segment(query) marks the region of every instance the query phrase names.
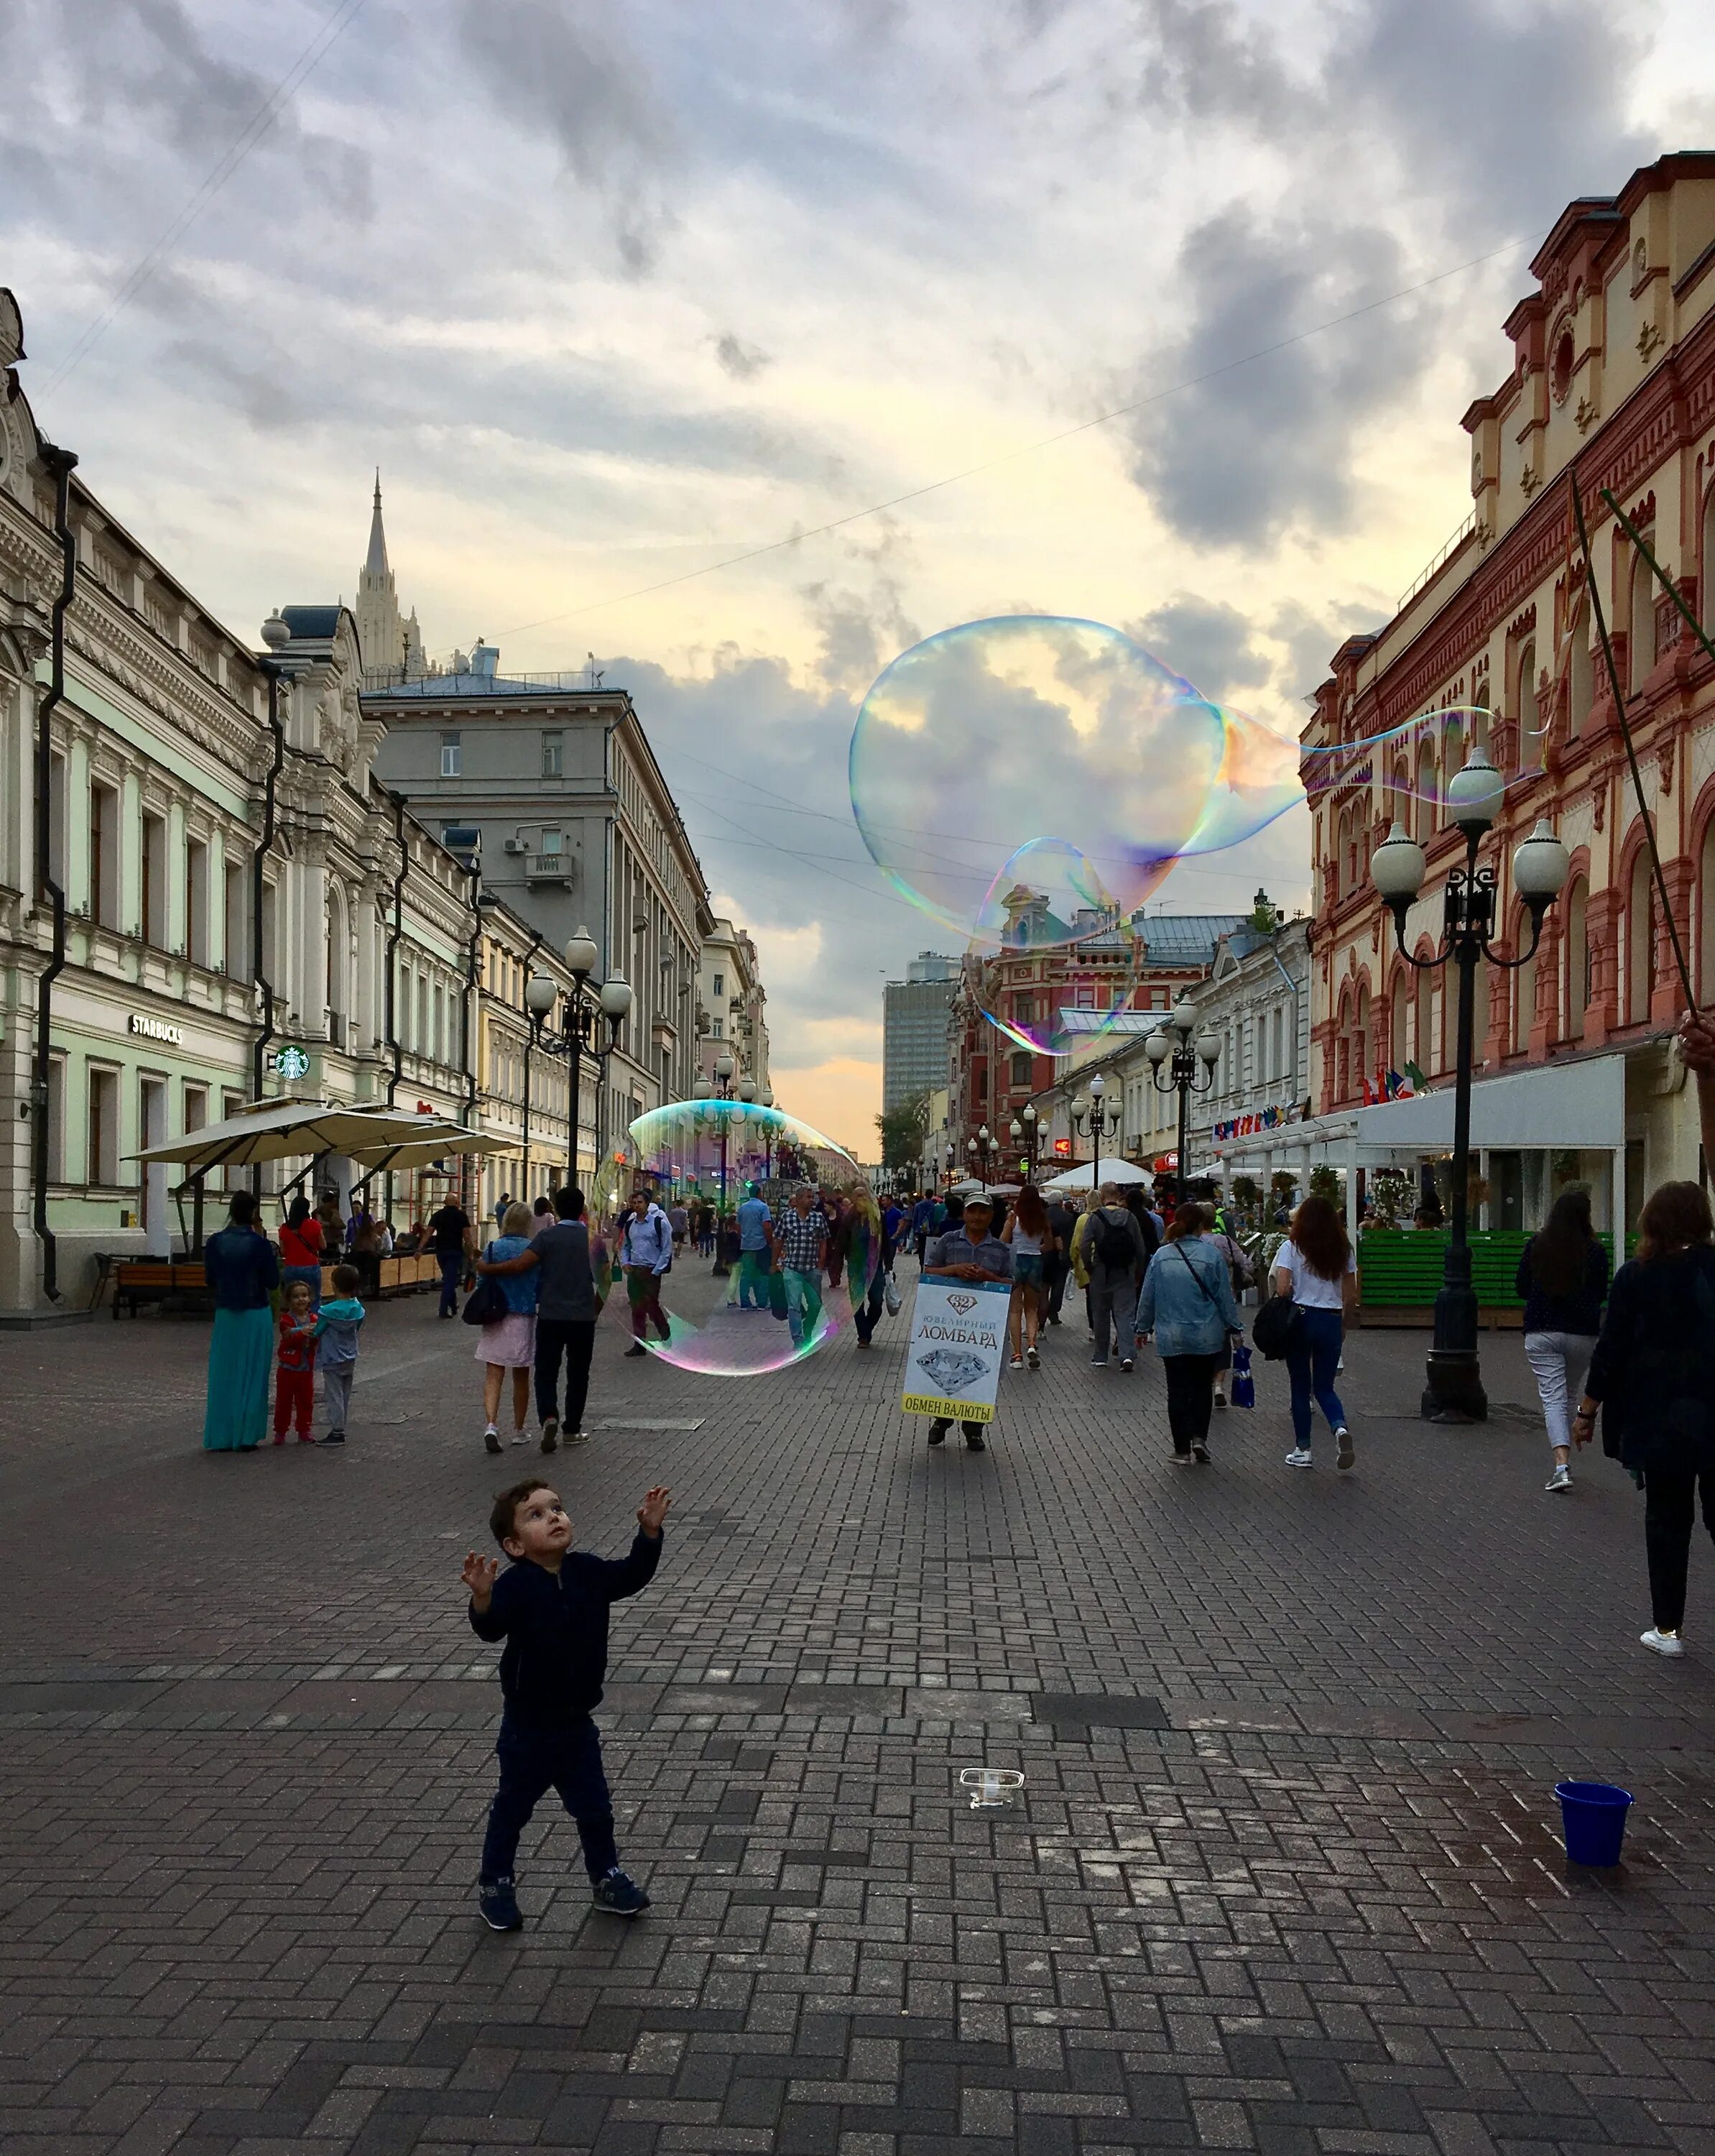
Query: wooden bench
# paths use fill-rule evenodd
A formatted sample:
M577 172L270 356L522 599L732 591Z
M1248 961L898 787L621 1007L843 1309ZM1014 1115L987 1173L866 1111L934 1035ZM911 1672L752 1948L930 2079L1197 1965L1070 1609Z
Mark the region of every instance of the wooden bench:
M127 1307L134 1318L142 1304L155 1304L159 1309L205 1312L212 1307L203 1265L200 1260L120 1260L115 1261L111 1268L114 1288L112 1314L116 1321L122 1306Z

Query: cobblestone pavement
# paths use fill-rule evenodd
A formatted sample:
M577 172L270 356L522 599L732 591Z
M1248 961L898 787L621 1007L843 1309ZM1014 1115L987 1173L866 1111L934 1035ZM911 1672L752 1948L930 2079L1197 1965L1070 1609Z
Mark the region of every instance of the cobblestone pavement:
M902 2156L1200 2148L1476 2155L1715 2148L1715 1565L1695 1553L1690 1654L1676 1666L1645 1656L1641 1504L1617 1471L1593 1460L1569 1500L1543 1494L1547 1453L1516 1338L1485 1343L1496 1419L1481 1432L1428 1431L1415 1419L1422 1336L1357 1335L1345 1383L1360 1454L1354 1473L1288 1471L1280 1373L1264 1371L1262 1409L1221 1419L1209 1469L1170 1470L1160 1369L1093 1371L1081 1322L1052 1334L1041 1375L1008 1375L992 1449L931 1452L896 1409L904 1321L770 1378L724 1383L622 1358L619 1327L603 1322L588 1447L550 1463L587 1546L618 1552L644 1486L664 1478L678 1496L656 1584L617 1614L605 1730L623 1849L655 1902L632 1927L590 1912L570 1823L545 1807L520 1852L523 1933L489 1934L472 1902L499 1695L456 1578L498 1481L545 1465L533 1449L492 1461L480 1449L471 1336L417 1299L373 1314L347 1450L200 1453L202 1326L151 1318L0 1339L3 1827L0 1827L0 2149L125 2156L555 2150ZM1603 1875L1568 1870L1551 1788L1565 1773L1620 1780L1638 1794L1623 1866ZM955 1784L977 1762L1023 1768L1016 1808L974 1813Z

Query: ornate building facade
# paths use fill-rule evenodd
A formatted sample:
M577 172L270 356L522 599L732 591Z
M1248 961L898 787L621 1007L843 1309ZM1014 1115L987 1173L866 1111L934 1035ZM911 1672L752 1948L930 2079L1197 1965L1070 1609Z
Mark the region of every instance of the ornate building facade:
M1438 937L1447 872L1464 855L1438 797L1477 741L1513 777L1483 857L1499 870L1499 931L1507 956L1522 950L1523 908L1509 880L1513 849L1545 816L1572 852L1571 878L1530 964L1479 976L1477 1057L1481 1077L1616 1050L1626 1059L1625 1204L1630 1215L1654 1183L1697 1172L1696 1116L1668 1040L1685 1004L1578 553L1571 488L1579 487L1629 721L1662 857L1672 921L1702 997L1715 990L1715 672L1600 496L1611 490L1702 621L1715 618L1715 155L1668 156L1635 173L1618 196L1569 203L1531 264L1536 285L1507 320L1514 364L1503 385L1467 412L1475 513L1451 550L1378 634L1350 639L1337 654L1303 742L1311 752L1344 747L1344 781L1313 794L1314 901L1312 1011L1318 1107L1349 1110L1380 1068L1415 1063L1432 1082L1452 1069L1454 983L1405 964L1368 871L1374 849L1396 819L1427 847L1430 874L1406 925L1410 948L1427 956ZM1472 714L1446 732L1395 733L1420 715L1457 707ZM1411 743L1369 750L1383 736Z

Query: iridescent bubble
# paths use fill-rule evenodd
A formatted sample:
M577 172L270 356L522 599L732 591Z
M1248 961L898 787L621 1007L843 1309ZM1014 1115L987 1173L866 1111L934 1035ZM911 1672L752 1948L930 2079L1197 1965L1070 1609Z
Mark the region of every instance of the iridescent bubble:
M879 1214L863 1169L846 1151L812 1127L778 1110L733 1100L709 1099L669 1104L637 1117L628 1127L627 1142L612 1150L592 1180L591 1215L616 1258L622 1209L642 1190L664 1209L704 1203L730 1218L743 1204L759 1198L776 1219L783 1214L798 1183L814 1185L842 1261L837 1287L823 1277L795 1344L790 1322L771 1314L768 1260L741 1261L724 1278L689 1244L676 1255L661 1284L660 1302L669 1323L668 1338L648 1337L649 1352L680 1368L712 1376L755 1376L781 1368L812 1353L841 1329L868 1293L879 1260ZM622 1278L613 1291L631 1297L631 1285Z
M1080 911L1123 920L1141 906L1198 830L1228 755L1227 729L1221 713L1182 678L1122 633L1096 622L1054 617L1006 616L945 630L900 654L874 683L858 712L849 755L853 812L870 854L901 892L954 931L994 948L1006 942L1010 891L1020 881L1047 900L1037 939L1069 945L1090 932Z
M1413 824L1419 837L1426 837L1444 823L1447 784L1478 749L1495 762L1503 795L1540 773L1549 728L1503 722L1485 706L1458 705L1422 712L1391 728L1300 753L1303 791L1312 803L1349 787L1380 785L1388 814Z

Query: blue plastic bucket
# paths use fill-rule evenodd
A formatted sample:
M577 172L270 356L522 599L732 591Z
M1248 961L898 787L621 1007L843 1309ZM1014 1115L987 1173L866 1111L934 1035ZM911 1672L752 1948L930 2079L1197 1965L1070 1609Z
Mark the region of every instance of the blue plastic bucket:
M1631 1793L1613 1785L1583 1781L1562 1781L1556 1785L1554 1793L1561 1805L1567 1859L1586 1866L1609 1867L1620 1861L1628 1811L1634 1800Z

